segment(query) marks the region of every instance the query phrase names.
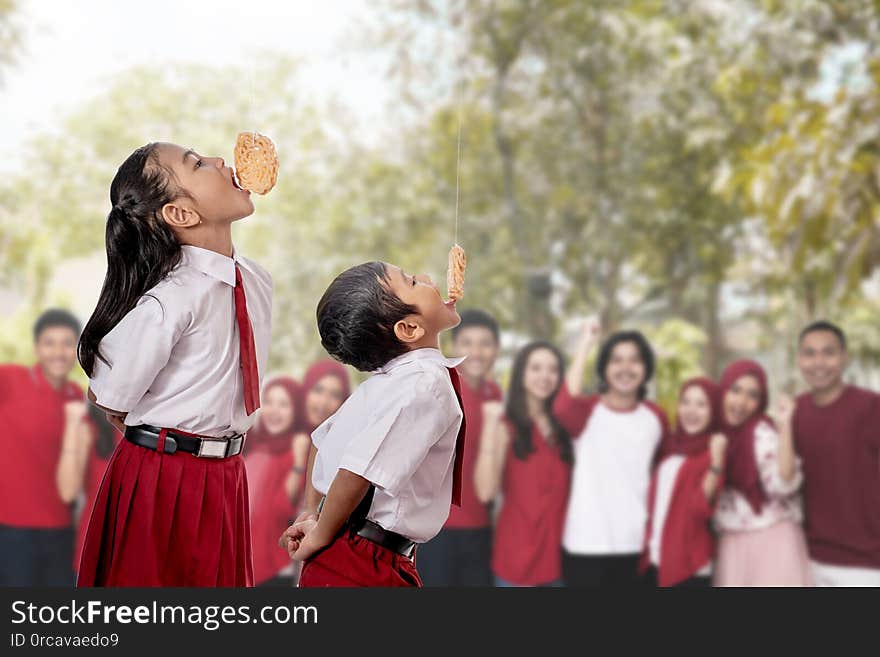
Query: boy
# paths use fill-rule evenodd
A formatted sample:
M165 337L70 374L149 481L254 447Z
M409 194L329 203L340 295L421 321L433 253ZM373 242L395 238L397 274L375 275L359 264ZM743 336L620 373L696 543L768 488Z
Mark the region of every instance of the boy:
M323 347L337 360L375 374L355 391L339 410L312 433L305 510L279 540L294 560L305 561L299 586L422 586L414 561L416 544L427 542L440 530L449 513L450 502L459 503L464 421L459 394L458 374L454 369L463 359L446 359L439 350L439 333L460 323L454 302L444 302L436 285L426 275L415 276L387 263L369 262L344 271L330 285L317 306L317 319Z
M821 586L880 586L880 467L880 394L843 383L843 373L848 363L846 336L840 328L828 321L817 321L804 328L799 338L798 365L810 390L797 399L792 422L793 435L804 473L804 523L815 583Z
M470 309L460 312L461 323L452 330L452 348L455 355L467 358L458 368L462 384L461 393L467 424L462 473L462 503L460 507L452 507L447 521L439 535L419 548L419 570L425 586L493 586L493 577L490 565L492 545L492 534L489 507L478 499L474 483L475 468L483 425L482 405L487 402L501 401L503 395L500 388L492 379L492 373L499 350L499 327L494 318L483 310Z
M4 468L0 480L0 497L4 502L0 507L0 586L70 586L73 582L72 572L73 532L71 511L61 498L56 483L56 476L65 430L74 430L85 414L82 389L67 379L76 362L76 349L80 328L78 320L66 310L52 309L43 313L33 326L35 365L29 368L12 364L0 366L0 421L4 429L1 436Z

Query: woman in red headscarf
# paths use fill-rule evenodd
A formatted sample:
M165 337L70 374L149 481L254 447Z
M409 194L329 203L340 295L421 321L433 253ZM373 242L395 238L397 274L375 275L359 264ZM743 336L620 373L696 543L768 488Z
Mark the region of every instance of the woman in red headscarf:
M717 429L720 423L720 395L718 386L708 378L698 377L686 381L681 387L677 410L675 431L661 444L661 452L651 480L648 501L648 518L641 563L642 573L651 569L659 586L711 587L711 566L715 551L715 540L709 525L717 493L723 482L724 457L727 440Z
M286 553L277 547L277 537L290 523L295 516L295 500L291 497L290 482L294 474L295 446L305 422L302 389L294 379L287 377L278 377L265 384L260 415L256 427L249 432L243 455L248 478L255 585L270 586L293 586L294 567Z
M350 386L348 373L344 365L336 361L328 359L322 359L312 364L308 369L303 380L303 386L305 397L306 433L310 433L337 411L350 394Z
M800 464L795 453L789 421L782 422L778 430L766 413L768 402L766 375L760 364L750 360L739 360L728 366L721 377L722 428L728 440L725 474L725 488L719 496L714 519L720 537L714 577L716 586L810 586L811 582L806 544L801 525L802 514L799 491L802 481ZM790 415L789 404L780 404L781 415Z

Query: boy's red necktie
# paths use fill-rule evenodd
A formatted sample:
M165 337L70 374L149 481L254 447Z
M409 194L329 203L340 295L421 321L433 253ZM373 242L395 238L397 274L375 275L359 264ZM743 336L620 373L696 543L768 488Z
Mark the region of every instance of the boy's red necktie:
M239 268L236 263L235 270L236 284L234 290L235 309L239 335L240 353L240 365L242 373L245 406L247 414L251 414L260 407L259 379L253 334L247 311L246 299Z
M464 407L462 402L459 375L455 368L448 368L457 399L462 410L462 419L456 442L453 478L452 504L459 507L461 506L461 491L462 469L465 439L466 419L464 415Z

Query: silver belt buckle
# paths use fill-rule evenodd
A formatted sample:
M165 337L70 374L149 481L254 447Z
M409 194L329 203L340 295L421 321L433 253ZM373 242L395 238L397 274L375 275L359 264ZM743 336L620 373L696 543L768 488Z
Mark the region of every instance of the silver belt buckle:
M198 457L217 458L225 458L229 443L229 439L223 438L202 437L197 455Z

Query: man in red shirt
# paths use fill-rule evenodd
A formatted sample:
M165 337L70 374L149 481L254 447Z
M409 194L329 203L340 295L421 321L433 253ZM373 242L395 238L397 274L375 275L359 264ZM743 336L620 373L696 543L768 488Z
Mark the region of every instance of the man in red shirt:
M33 329L36 364L31 367L9 364L0 366L0 442L3 456L0 465L0 586L69 586L73 584L72 571L73 532L71 510L59 495L56 477L67 415L82 417L83 413L73 405L83 405L83 391L67 378L76 363L76 351L80 328L76 318L65 310L48 310L39 317Z
M461 323L452 330L452 351L455 356L466 356L466 360L457 368L460 375L462 401L466 422L465 444L462 468L461 507L452 506L447 521L439 534L435 538L419 547L416 558L423 586L493 586L493 577L490 567L492 535L489 507L478 500L475 489L475 469L483 423L482 406L484 402L501 400L503 393L491 377L499 347L499 330L497 322L485 311L472 309L460 312Z
M798 364L810 391L798 397L792 424L793 434L804 472L804 525L816 584L827 586L880 586L880 394L843 383L843 373L848 363L846 336L842 330L831 322L819 321L804 328L799 339Z

